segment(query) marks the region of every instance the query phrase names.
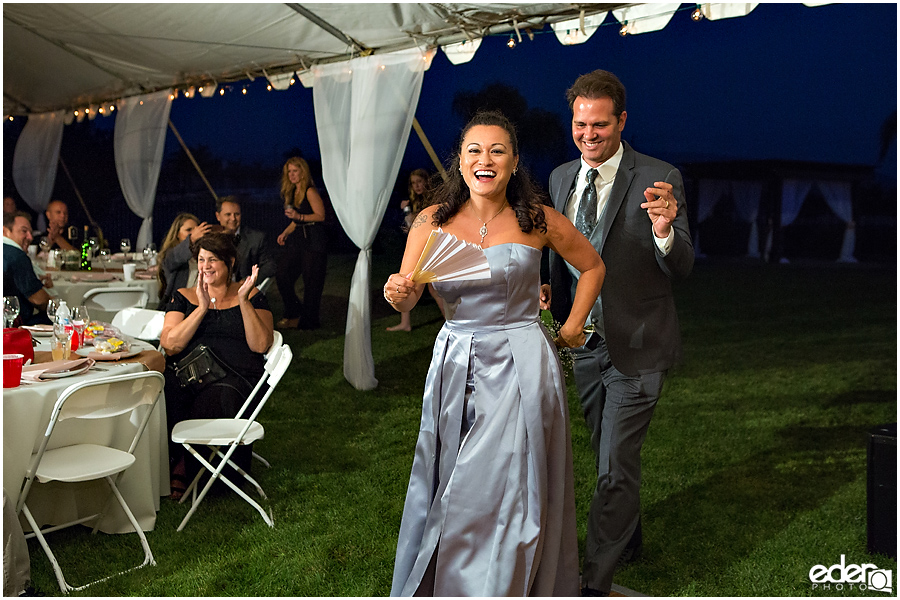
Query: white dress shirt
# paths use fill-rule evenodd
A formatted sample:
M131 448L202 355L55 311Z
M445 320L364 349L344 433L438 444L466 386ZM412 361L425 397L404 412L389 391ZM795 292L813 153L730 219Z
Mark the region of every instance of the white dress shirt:
M599 223L601 217L610 197L611 193L624 151L624 145L620 143L619 147L614 155L596 167L592 167L581 157L581 165L576 180L575 188L566 205L565 213L570 222L575 223L578 208L584 190L587 186L587 174L590 169L597 168L597 174L594 181L597 194L597 213L595 222ZM670 230L669 235L665 238L657 238L652 231L652 223L650 223L651 233L661 253L665 256L670 251L673 241L674 230Z

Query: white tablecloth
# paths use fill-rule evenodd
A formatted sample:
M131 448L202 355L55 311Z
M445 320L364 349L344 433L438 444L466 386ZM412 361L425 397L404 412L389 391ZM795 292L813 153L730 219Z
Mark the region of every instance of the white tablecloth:
M52 295L58 296L61 300L65 300L69 307L83 305L83 298L89 290L97 288L120 287L119 286L140 288L146 291L150 297L147 307L155 309L158 303L158 282L155 278L150 280L140 279L126 282L122 280L121 272L115 273L109 272L118 278L109 282L86 281L76 281L82 273L76 272L59 271L50 273L53 279L53 287L49 290ZM100 319L108 322L108 319Z
M3 391L3 484L12 504L16 503L33 452L37 451L59 394L71 384L92 378L144 371L145 367L139 363L122 364L99 362L95 365L107 371L92 370L82 375L43 382L26 384ZM135 452L136 462L124 474L119 483L120 490L143 530L148 531L154 528L161 496L169 494L168 453L165 400L161 397ZM27 504L40 525L64 523L99 511L110 490L104 480L77 484L53 482L45 484L34 483ZM118 418L101 421L72 420L59 423L51 439L49 449L91 439L96 443L110 443L127 450L137 425L128 414ZM108 533L128 533L133 530L122 510L114 500L99 529Z

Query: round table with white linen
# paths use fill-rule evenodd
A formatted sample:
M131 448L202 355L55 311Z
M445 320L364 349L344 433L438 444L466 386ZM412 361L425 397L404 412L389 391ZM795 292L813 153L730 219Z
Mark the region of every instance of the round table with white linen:
M16 504L33 453L38 450L53 408L61 392L72 384L99 377L140 372L147 368L142 364L99 361L86 373L65 378L36 382L24 382L17 388L3 390L3 484L11 503ZM118 486L143 530L148 531L154 528L161 496L169 494L168 444L165 399L161 397L134 454L136 461L122 476ZM109 487L102 480L76 484L52 482L46 484L34 483L27 502L39 525L64 523L99 511L109 494ZM133 438L137 424L134 415L124 415L114 419L95 421L76 420L60 422L51 439L49 448L57 448L88 439L126 449ZM99 529L107 533L129 533L134 530L121 508L113 502Z

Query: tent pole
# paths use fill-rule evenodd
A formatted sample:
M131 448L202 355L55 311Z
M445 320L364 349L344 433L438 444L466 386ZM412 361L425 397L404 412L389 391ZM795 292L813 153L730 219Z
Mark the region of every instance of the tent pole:
M168 124L185 152L215 200L218 201L218 197L192 154L188 148L170 118Z
M104 239L102 230L99 224L95 221L87 207L85 202L66 165L61 155L58 156L58 161L70 183L91 225L97 230L101 247L102 247Z
M414 116L413 121L413 126L419 138L432 160L443 180L447 181L448 177L443 167L434 150L417 119Z

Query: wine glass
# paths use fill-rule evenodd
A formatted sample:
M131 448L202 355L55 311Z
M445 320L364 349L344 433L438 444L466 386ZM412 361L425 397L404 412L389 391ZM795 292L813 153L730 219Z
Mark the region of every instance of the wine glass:
M131 242L129 238L122 238L120 242L120 248L124 254L124 258L127 263L128 257L128 253L131 249Z
M84 346L84 333L87 326L90 322L90 317L87 308L84 306L77 306L72 308L72 318L73 326L78 337L78 342L74 349L76 349Z
M149 266L152 258L156 251L155 244L149 242L142 251L143 256L143 260L145 264L145 268Z
M3 309L5 321L5 327L12 327L13 324L20 311L20 306L18 298L15 296L5 296L4 299L4 309Z
M105 273L108 267L111 256L110 250L107 248L103 248L99 250L98 257L101 264Z
M52 296L48 302L47 309L47 315L51 323L55 323L56 319L56 313L60 305L60 299Z
M39 247L41 252L48 252L51 246L50 240L45 236L40 239L39 243Z

